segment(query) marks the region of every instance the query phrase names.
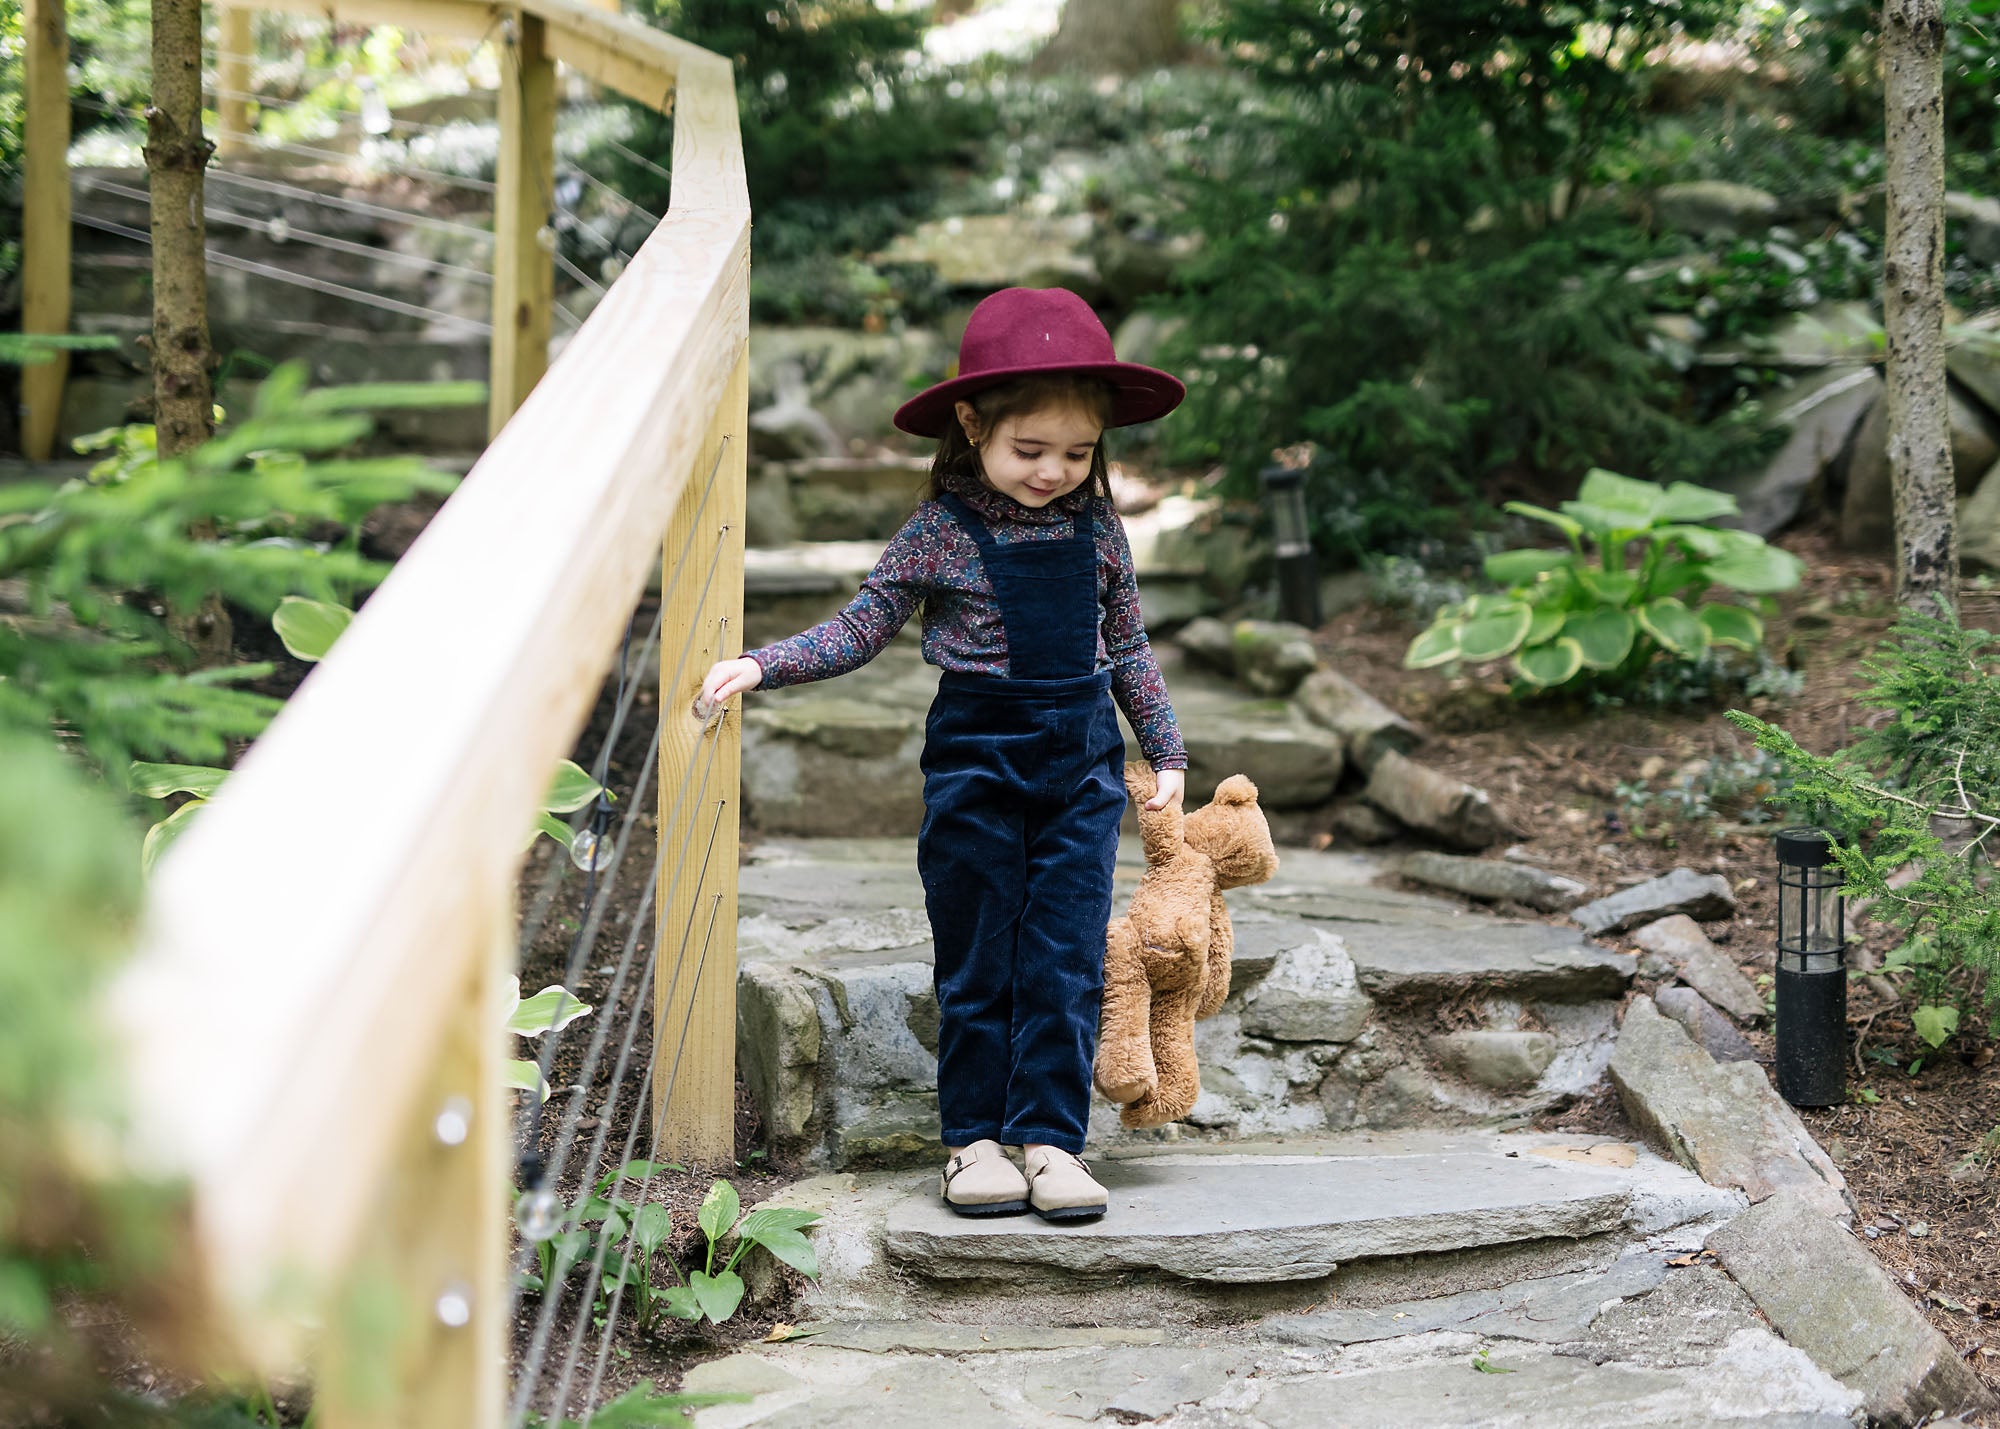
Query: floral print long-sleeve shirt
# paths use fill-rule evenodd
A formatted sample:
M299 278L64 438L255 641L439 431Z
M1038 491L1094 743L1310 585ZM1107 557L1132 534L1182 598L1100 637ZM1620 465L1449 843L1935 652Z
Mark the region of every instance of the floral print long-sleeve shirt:
M774 688L826 679L857 669L881 653L912 615L923 609L923 659L945 670L1006 677L1009 667L1004 623L974 541L939 502L925 501L890 542L854 599L831 619L796 636L745 653L762 668L764 687ZM1081 489L1040 508L1028 508L966 476L954 476L947 483L987 524L997 543L1072 537L1085 502L1092 502L1098 554L1099 630L1098 668L1111 670L1113 695L1137 737L1143 755L1155 769L1185 769L1187 757L1163 679L1144 628L1132 558L1122 523L1111 504Z

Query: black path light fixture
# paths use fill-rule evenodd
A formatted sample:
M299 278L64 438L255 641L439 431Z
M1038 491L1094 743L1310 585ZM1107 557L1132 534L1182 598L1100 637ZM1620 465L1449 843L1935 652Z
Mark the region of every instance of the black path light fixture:
M1776 982L1776 1081L1779 1094L1790 1104L1806 1107L1834 1106L1845 1100L1847 1051L1846 1036L1847 981L1842 874L1836 859L1834 835L1816 827L1792 827L1778 831L1774 839L1778 865L1778 932Z
M1305 443L1274 451L1275 462L1260 471L1266 506L1273 528L1280 618L1315 630L1322 621L1317 567L1311 544L1304 486L1305 478L1311 459L1311 444Z

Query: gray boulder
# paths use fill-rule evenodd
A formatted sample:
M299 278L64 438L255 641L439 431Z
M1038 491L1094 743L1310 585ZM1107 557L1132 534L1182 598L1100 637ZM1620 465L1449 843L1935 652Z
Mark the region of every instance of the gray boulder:
M1713 1005L1747 1023L1765 1015L1765 1003L1754 987L1729 958L1710 941L1693 919L1681 913L1644 925L1631 935L1631 941L1650 959L1658 959L1667 974L1681 979ZM1641 962L1641 971L1649 971L1647 962Z
M1763 233L1779 220L1780 204L1771 194L1747 185L1715 180L1707 180L1665 185L1653 192L1651 203L1655 227L1702 237L1744 237Z
M1965 563L1992 571L2000 571L2000 461L1986 473L1973 492L1960 506L1958 528L1959 554Z
M1347 1043L1363 1030L1374 1004L1358 985L1356 969L1339 937L1315 929L1308 939L1280 951L1269 973L1244 997L1240 1026L1244 1033L1280 1041Z
M1630 1120L1671 1156L1712 1185L1740 1190L1755 1204L1787 1189L1801 1194L1821 1216L1846 1220L1853 1211L1843 1176L1753 1062L1719 1064L1675 1023L1662 1015L1651 999L1640 995L1631 1002L1607 1071Z
M1790 1192L1777 1194L1709 1236L1707 1245L1783 1336L1846 1386L1861 1393L1871 1421L1894 1426L1915 1426L1937 1413L1955 1414L1991 1409L1995 1401L1944 1336L1930 1326L1875 1258L1811 1199Z
M1816 487L1822 486L1849 450L1858 426L1884 392L1883 380L1872 366L1832 367L1802 379L1778 397L1772 424L1790 431L1783 448L1760 470L1715 484L1737 497L1740 513L1724 522L1769 538L1796 518Z
M1415 762L1392 749L1382 753L1374 764L1364 794L1365 799L1407 826L1457 848L1476 850L1506 841L1516 833L1493 806L1485 791Z
M1498 1092L1521 1091L1538 1081L1558 1052L1558 1040L1548 1032L1530 1031L1472 1029L1458 1031L1432 1040L1433 1051L1443 1066L1470 1081Z
M1760 1060L1757 1051L1737 1029L1734 1024L1691 987L1671 986L1660 989L1653 997L1660 1012L1682 1026L1689 1036L1718 1062L1754 1062Z
M1473 858L1426 851L1407 856L1397 867L1404 877L1482 900L1514 902L1543 911L1560 912L1572 907L1588 892L1588 885L1523 863Z
M1371 770L1383 752L1391 750L1408 754L1423 741L1422 731L1351 680L1333 670L1321 668L1311 672L1297 690L1296 699L1309 718L1343 738L1349 759L1364 771Z
M1678 868L1669 873L1574 909L1572 919L1594 936L1620 932L1642 923L1680 913L1705 921L1733 916L1737 902L1727 880L1716 874L1699 875L1686 868Z

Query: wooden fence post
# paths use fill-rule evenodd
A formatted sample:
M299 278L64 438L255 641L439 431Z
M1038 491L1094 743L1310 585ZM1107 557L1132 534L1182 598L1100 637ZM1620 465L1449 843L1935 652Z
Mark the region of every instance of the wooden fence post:
M332 1429L495 1429L504 1419L506 1358L510 1327L503 1323L506 1303L508 1191L514 1137L503 1078L507 978L516 964L516 920L511 888L466 981L460 1009L440 1037L435 1068L409 1114L402 1155L379 1192L366 1249L356 1258L330 1311L316 1378L317 1425Z
M741 627L748 386L748 347L739 339L738 360L701 450L722 463L704 508L708 462L699 464L666 538L665 560L672 563L684 545L689 553L680 572L665 569L662 659L659 852L661 860L655 991L653 1117L661 1155L692 1164L729 1165L734 1159L734 1087L737 959L736 946L741 700L731 703L712 732L692 713L692 701L710 664L743 650ZM678 683L669 685L680 646L692 627L693 645ZM684 771L691 772L677 818L672 813ZM675 878L683 841L687 846L684 870Z
M503 427L546 371L553 297L553 251L542 246L544 229L554 234L554 146L557 100L555 68L544 20L516 11L508 23L513 27L505 43L498 98L499 148L494 218L495 237L489 407L489 438Z
M253 11L239 6L227 6L220 8L215 105L218 116L217 157L236 157L252 150L248 96L252 85Z
M24 156L22 233L23 333L63 334L68 331L71 308L71 200L67 153L70 137L67 67L68 49L63 0L26 0L22 23L25 54ZM38 461L50 458L59 424L68 360L59 352L50 361L28 365L21 370L21 439L24 456Z

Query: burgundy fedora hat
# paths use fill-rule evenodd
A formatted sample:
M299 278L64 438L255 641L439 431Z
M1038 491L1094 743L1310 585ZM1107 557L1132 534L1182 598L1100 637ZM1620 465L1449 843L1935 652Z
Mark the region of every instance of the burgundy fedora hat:
M940 437L949 429L956 400L1014 377L1057 372L1075 372L1104 378L1115 392L1110 426L1130 425L1167 415L1185 398L1185 387L1176 377L1152 367L1117 361L1109 333L1087 303L1068 289L1013 287L992 294L974 308L961 341L957 375L918 394L900 407L893 417L895 427L917 436Z

